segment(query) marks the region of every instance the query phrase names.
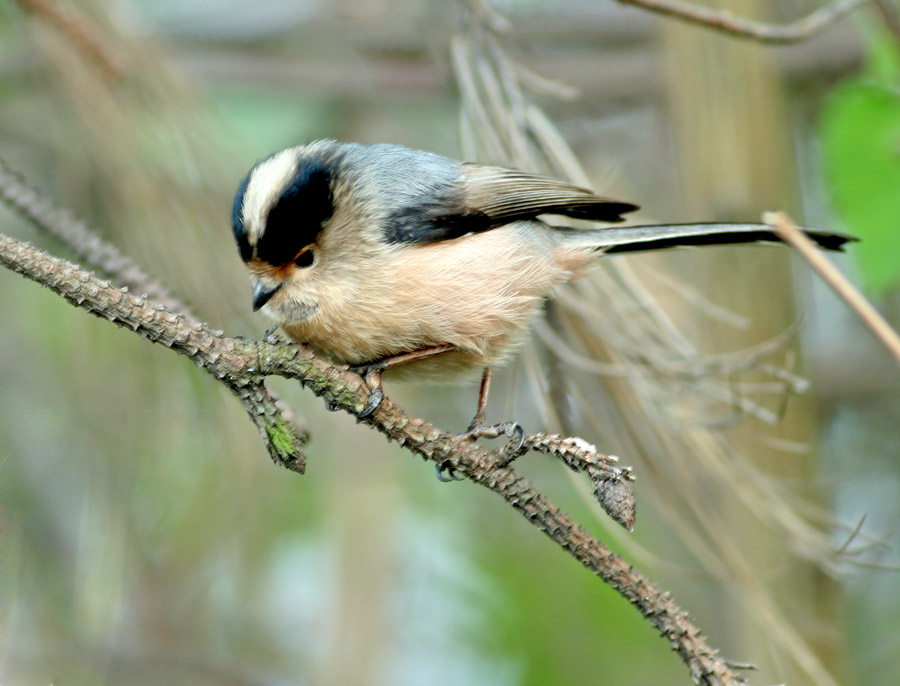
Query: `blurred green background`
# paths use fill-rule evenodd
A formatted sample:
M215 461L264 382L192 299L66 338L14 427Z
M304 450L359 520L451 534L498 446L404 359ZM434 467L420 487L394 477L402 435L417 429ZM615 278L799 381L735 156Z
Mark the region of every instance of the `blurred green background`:
M288 383L271 383L312 434L305 477L273 467L253 426L230 395L185 360L82 312L6 270L0 282L0 673L3 684L491 684L688 684L687 670L631 607L489 493L466 483L440 484L431 468ZM215 328L257 338L269 324L249 314L250 291L229 232L230 196L251 164L277 149L316 137L394 142L460 157L460 102L449 55L449 39L462 25L460 4L422 0L92 1L59 4L89 29L118 71L109 73L33 2L0 2L0 156L166 282ZM872 292L893 323L900 321L900 66L897 37L886 28L892 0L797 46L778 49L746 43L605 1L508 1L498 4L513 26L504 43L531 70L579 89L573 100L535 95L603 193L642 204L644 220L756 220L764 209L786 209L805 224L847 230L865 241L837 263ZM597 510L586 485L549 460L529 455L520 466L553 501L670 590L725 655L761 666L752 683L900 684L900 586L896 573L871 567L900 564L896 551L875 544L835 579L794 541L735 512L738 495L702 485L669 502L677 484L617 437L623 427L592 422L587 406L570 414L579 434L636 466L639 515L637 531L629 538ZM900 520L900 372L849 312L786 250L746 247L647 258L655 295L668 302L673 276L753 325L722 325L677 299L669 316L704 351L721 353L753 346L800 320L796 345L785 355L812 384L802 396L776 393L770 407L783 419L774 429L751 417L715 427L749 481L763 473L805 508L822 508L821 529L836 550L865 513L864 542L891 536ZM459 432L470 418L476 389L389 387L387 393L417 415ZM518 364L502 374L489 414L541 429L527 372ZM709 504L728 536L703 541L704 559L675 508ZM739 0L726 6L740 15L789 19L815 8L814 3ZM64 255L69 253L3 209L0 230ZM721 545L732 546L752 562L743 575L717 563ZM774 606L790 621L791 632L775 633L766 609ZM726 401L712 421L735 413Z

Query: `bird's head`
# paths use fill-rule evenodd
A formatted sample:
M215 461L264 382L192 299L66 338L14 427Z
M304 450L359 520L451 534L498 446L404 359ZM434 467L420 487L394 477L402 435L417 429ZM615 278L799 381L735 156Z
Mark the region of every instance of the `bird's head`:
M333 187L334 165L328 156L299 146L281 151L254 166L239 186L233 203L232 222L234 235L242 259L250 273L253 284L252 306L254 311L287 298L291 285L314 278L320 259L319 241L322 233L334 214Z

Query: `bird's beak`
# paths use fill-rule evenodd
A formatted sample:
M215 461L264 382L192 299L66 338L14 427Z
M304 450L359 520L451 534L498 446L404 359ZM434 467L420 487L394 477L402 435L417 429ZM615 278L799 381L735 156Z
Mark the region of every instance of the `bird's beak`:
M265 305L278 291L283 286L283 282L271 287L264 285L261 281L257 281L253 289L252 298L252 311L257 311Z

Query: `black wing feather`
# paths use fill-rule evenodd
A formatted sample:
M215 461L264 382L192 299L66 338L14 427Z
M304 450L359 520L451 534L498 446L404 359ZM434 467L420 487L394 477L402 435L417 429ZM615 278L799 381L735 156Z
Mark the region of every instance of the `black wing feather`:
M515 170L470 163L459 164L462 174L451 183L438 183L426 193L424 202L413 203L390 216L387 240L397 243L430 243L457 238L467 234L486 231L516 221L536 219L539 215L550 214L569 216L573 218L616 223L625 220L621 215L639 209L635 205L596 196L591 191L535 174Z

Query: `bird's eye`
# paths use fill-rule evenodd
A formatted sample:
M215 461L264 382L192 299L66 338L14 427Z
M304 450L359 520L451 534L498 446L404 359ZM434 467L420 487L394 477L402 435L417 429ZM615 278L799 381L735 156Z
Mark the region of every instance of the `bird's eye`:
M295 267L304 268L311 266L313 264L315 255L312 249L307 249L301 253L295 258L294 263Z

